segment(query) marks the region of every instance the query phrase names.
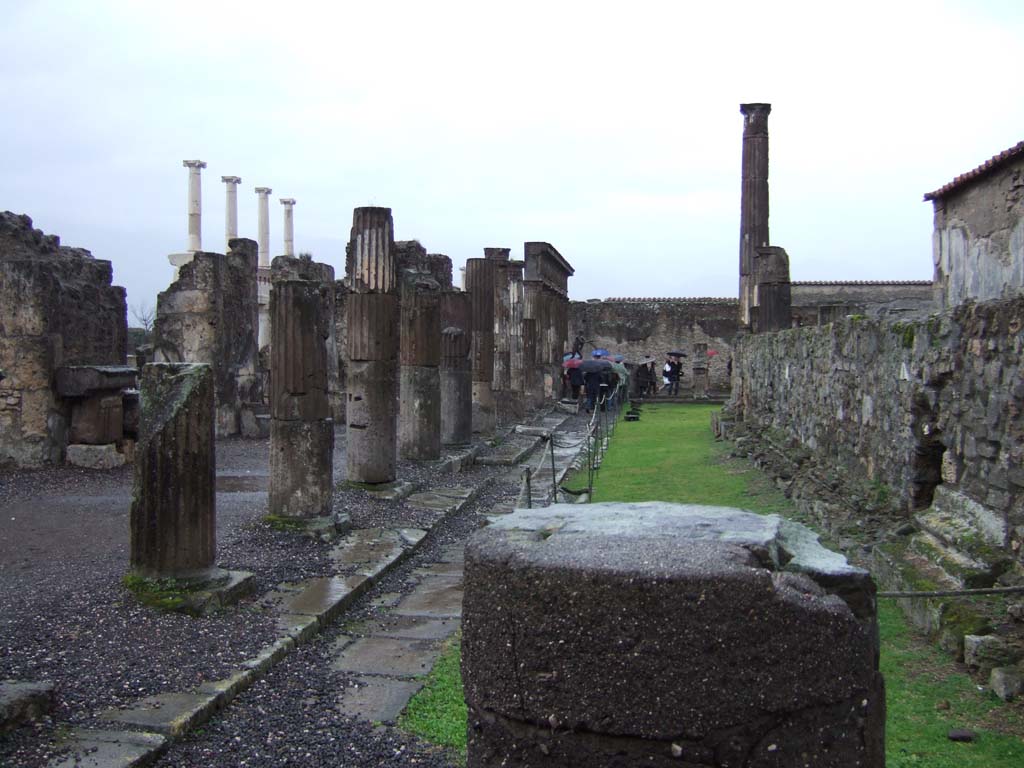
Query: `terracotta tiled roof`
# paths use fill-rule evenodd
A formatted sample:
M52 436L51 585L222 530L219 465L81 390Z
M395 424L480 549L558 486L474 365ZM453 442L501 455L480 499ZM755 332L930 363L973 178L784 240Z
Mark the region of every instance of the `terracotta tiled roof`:
M1024 155L1024 140L1010 148L994 156L976 168L958 176L950 182L936 190L924 195L924 200L929 201L942 198L967 183L978 179L1012 159Z
M928 280L908 280L904 281L884 280L847 280L845 281L793 281L790 285L799 286L872 286L895 285L918 286L932 285L932 281Z

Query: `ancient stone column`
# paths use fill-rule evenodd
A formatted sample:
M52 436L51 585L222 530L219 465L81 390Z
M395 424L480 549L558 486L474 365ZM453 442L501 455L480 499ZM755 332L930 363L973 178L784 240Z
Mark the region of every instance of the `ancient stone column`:
M271 331L271 466L269 508L272 515L308 518L330 514L332 505L334 428L328 404L327 353L328 323L332 321L324 310L326 285L309 280L275 279L270 296Z
M494 431L496 422L495 401L492 386L494 367L494 310L495 260L472 258L466 261L466 288L471 297L472 351L473 432L488 434Z
M272 192L272 188L264 187L256 187L255 192L258 196L258 225L259 267L270 267L269 248L270 244L269 223L269 196Z
M226 248L230 249L230 241L238 237L238 229L237 218L238 214L237 203L237 187L241 182L241 178L236 176L222 176L221 180L226 184L225 230L225 238Z
M441 294L441 356L440 375L441 397L441 440L444 445L468 445L472 438L472 383L471 360L472 336L470 295L464 292L449 291Z
M130 549L131 567L138 575L149 578L207 579L215 572L216 541L214 421L214 376L211 366L204 364L155 363L144 366L141 381L142 410L134 473L134 491L130 514L131 540Z
M401 458L413 460L434 460L440 458L441 440L441 408L439 371L441 348L440 299L439 290L407 283L403 288L401 307L400 353L401 366L398 445Z
M201 215L202 211L201 194L201 170L207 167L207 163L200 160L183 160L183 166L189 168L188 215L188 240L187 251L197 252L202 250L201 239Z
M510 346L511 304L509 262L510 248L485 248L485 258L494 261L494 368L492 380L492 387L498 400L504 400L511 387L510 356Z
M522 357L523 371L523 390L528 403L533 407L537 407L543 398L537 383L538 377L536 359L536 320L532 318L523 318L522 323L522 341L523 353Z
M399 307L394 259L394 231L391 210L386 207L355 208L346 258L347 277L351 291L346 302L346 326L348 354L347 383L347 479L354 482L373 483L392 482L396 477L398 378L397 374Z
M754 288L751 311L751 330L755 333L773 332L791 327L792 318L791 289L788 254L782 247L768 246L756 249L752 274Z
M772 105L764 103L740 104L740 110L744 118L742 162L741 212L740 265L739 297L741 326L749 327L751 323L751 310L754 287L752 280L756 248L769 245L769 191L768 118Z
M509 330L509 358L510 388L517 398L521 398L526 391L523 340L523 315L524 307L522 262L515 262L510 266L509 277L510 319Z
M284 255L289 256L294 256L294 248L293 209L296 202L294 198L283 198L279 200L283 207L283 227Z
M272 188L264 187L256 187L255 191L258 196L258 291L259 315L258 343L260 350L271 342L271 325L269 304L272 280L270 272L269 239L269 196L272 192Z
M545 399L544 338L544 324L542 316L542 283L538 280L523 279L524 293L524 356L532 362L524 363L530 365L530 400L535 408Z

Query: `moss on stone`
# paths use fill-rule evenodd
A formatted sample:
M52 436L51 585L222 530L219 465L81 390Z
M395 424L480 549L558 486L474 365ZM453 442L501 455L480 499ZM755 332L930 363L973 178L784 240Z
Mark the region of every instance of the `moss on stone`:
M127 573L122 580L123 585L136 596L139 601L145 605L165 611L187 613L191 615L199 615L199 611L193 606L193 602L190 598L197 592L203 590L200 585L190 583L169 578L155 579L146 578L134 573Z
M301 532L306 530L307 526L307 520L300 518L296 518L278 515L268 514L262 518L262 522L274 530L286 532Z

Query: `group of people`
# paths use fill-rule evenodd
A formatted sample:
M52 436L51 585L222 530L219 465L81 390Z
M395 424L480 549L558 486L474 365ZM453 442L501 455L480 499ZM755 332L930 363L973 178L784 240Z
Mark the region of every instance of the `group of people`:
M648 395L653 396L660 392L670 396L677 396L682 375L682 364L678 355L666 355L664 364L660 366L660 371L656 361L652 358L645 358L639 366L636 372L636 395L642 397Z
M563 398L571 396L573 400L580 401L582 393L586 396L583 407L590 414L599 404L606 403L612 405L626 400L631 389L631 383L635 385L635 395L639 397L664 393L670 396L677 396L682 375L682 365L679 355L669 353L660 369L653 357L644 358L632 373L625 365L623 355L610 355L604 350L594 350L591 354L591 360L583 361L582 339L578 336L564 364L562 384Z

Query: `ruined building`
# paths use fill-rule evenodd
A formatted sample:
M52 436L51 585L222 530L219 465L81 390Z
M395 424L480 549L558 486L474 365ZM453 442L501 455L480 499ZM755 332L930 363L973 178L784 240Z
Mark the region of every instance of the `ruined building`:
M134 384L134 372L125 368L127 328L125 289L112 285L112 263L95 259L87 250L62 246L58 238L33 228L31 218L4 211L0 216L0 465L36 467L63 462L69 443L91 446L115 446L123 440L125 414L122 391ZM113 447L104 452L112 459Z

